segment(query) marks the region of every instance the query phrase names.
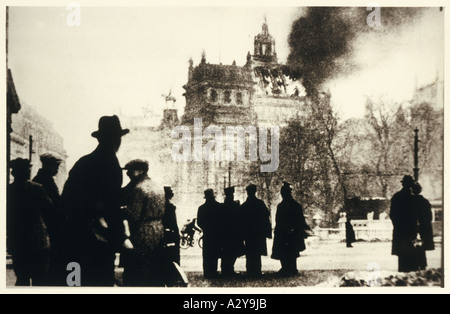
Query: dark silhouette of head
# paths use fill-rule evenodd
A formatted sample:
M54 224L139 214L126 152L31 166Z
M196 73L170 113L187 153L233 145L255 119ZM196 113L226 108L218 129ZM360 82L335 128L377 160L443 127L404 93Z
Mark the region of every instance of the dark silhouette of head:
M412 186L412 191L414 195L420 195L422 191L422 188L419 182L414 182L414 184Z
M32 164L31 166L29 159L18 158L16 159L11 161L10 163L10 167L12 170L11 175L15 178L15 182L23 182L29 180L30 180L31 174L31 170Z
M283 198L284 199L288 199L292 198L292 191L291 184L285 181L281 189L281 194Z
M171 200L174 196L174 194L171 187L167 186L165 186L164 189L165 193L165 197L167 201Z
M212 189L208 189L204 191L204 193L206 201L211 201L215 200L214 190Z
M404 188L409 189L407 188L412 188L412 187L414 184L414 179L409 175L405 175L402 180L401 182L403 187Z
M48 153L41 155L40 158L42 165L42 169L47 172L51 174L49 175L56 176L58 173L59 169L61 162L62 164L62 159L59 158L49 153Z
M235 187L229 187L225 189L224 192L226 199L232 200L234 199Z
M247 193L249 197L253 197L256 196L257 190L257 186L253 184L249 185L246 189Z
M148 169L148 162L144 160L137 159L131 161L125 165L124 170L127 170L127 174L132 182L138 181L143 178L147 177Z
M91 135L98 140L100 146L107 150L112 150L116 153L119 149L121 144L121 137L129 133L129 129L122 129L119 118L115 115L113 116L104 116L100 118L98 130L92 133Z

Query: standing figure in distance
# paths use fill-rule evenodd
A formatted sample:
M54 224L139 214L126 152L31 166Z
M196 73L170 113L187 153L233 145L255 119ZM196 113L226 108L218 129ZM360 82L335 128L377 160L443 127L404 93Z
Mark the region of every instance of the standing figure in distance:
M170 261L175 262L180 266L180 235L179 228L177 223L176 208L171 202L171 199L175 196L171 188L172 187L164 186L165 194L165 211L163 219L163 223L165 230L165 242L167 246L166 250Z
M164 261L163 257L164 241L164 228L163 223L165 199L148 175L148 163L143 160L132 160L124 167L130 179L130 183L123 189L127 193L124 197L126 207L125 212L125 218L128 222L130 234L131 245L125 254L122 263L124 267L124 273L123 278L124 286L132 286L136 287L145 286L164 286L165 282L164 273Z
M432 221L432 211L430 202L425 198L421 194L422 189L421 185L417 182L415 182L412 187L413 197L413 205L418 218L418 223L419 229L418 229L422 243L422 245L417 248L419 256L419 269L425 270L427 266L426 251L431 251L435 249L434 238L433 234Z
M356 242L356 237L355 232L353 226L351 222L351 218L348 216L347 215L347 220L345 225L346 233L346 247L349 248L353 248L352 243Z
M251 277L260 277L262 274L262 267L261 256L267 256L267 245L266 240L267 238L272 239L272 228L270 218L270 212L264 202L256 197L257 187L252 184L246 188L248 198L241 207L244 223L243 225L246 254L246 261L247 275Z
M70 171L68 179L65 184L61 198L61 205L67 217L69 240L67 246L70 250L70 262L75 262L79 264L82 271L81 280L81 286L113 286L115 282L115 253L119 251L123 244L125 239L123 221L120 208L121 204L122 169L116 156L121 144L122 136L128 133L129 129L122 129L118 116L105 116L100 118L98 131L93 132L91 136L98 140L98 147L90 154L81 158Z
M391 200L390 218L392 219L393 227L392 254L398 256L399 263L398 272L405 272L416 271L418 268L418 263L416 251L414 244L417 238L418 230L418 223L417 216L413 204L413 199L411 190L414 184L412 176L406 175L401 182L402 184L402 190L394 194Z
M64 239L65 221L64 216L60 208L60 195L59 190L55 182L54 178L58 173L62 160L49 153L47 153L40 156L42 167L32 181L42 185L45 191L53 204L52 208L45 222L50 238L51 246L50 255L49 278L48 284L52 286L62 286L66 285L66 268L67 264L64 255Z
M225 194L225 200L223 205L222 224L223 228L222 235L223 237L222 242L223 254L221 268L223 276L230 277L235 275L234 266L236 259L245 253L242 230L242 219L241 210L239 202L234 200L235 187L229 187L224 190Z
M19 158L10 162L14 182L8 186L7 195L7 251L12 255L13 267L17 279L16 286L43 286L48 284L48 277L50 240L45 223L45 219L51 210L52 204L46 193L41 185L30 181L31 171L30 160Z
M305 219L302 206L293 198L291 185L285 182L281 189L281 193L283 200L277 207L276 222L274 242L273 249L272 258L280 260L282 268L279 272L280 275L287 276L298 275L297 264L297 259L300 255L300 253L306 249L304 238L305 239L306 230L310 230Z
M203 263L204 277L208 279L211 278L216 278L218 274L217 267L218 269L218 261L221 256L221 219L222 204L218 203L215 199L214 191L212 189L204 190L205 199L205 203L199 207L197 217L197 223L203 232Z

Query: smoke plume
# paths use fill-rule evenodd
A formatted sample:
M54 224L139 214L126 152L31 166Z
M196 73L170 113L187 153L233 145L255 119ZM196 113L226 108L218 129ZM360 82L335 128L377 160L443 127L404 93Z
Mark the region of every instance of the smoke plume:
M381 26L371 27L367 22L368 15L372 12L366 8L358 7L349 8L343 7L313 7L307 9L305 14L293 23L289 38L290 52L287 62L291 77L301 79L308 95L312 96L329 80L342 75L349 75L358 68L352 57L357 48L355 44L360 36L368 36L368 40L376 38L382 41L384 36L388 36L408 24L422 12L424 8L380 8Z

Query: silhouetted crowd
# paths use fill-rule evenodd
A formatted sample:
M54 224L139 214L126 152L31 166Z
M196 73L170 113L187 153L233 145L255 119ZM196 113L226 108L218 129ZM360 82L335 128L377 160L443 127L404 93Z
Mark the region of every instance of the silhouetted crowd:
M393 233L392 250L392 254L398 256L399 265L398 268L399 272L408 272L426 269L427 265L426 255L425 251L435 250L432 223L432 211L430 202L421 195L422 188L420 184L414 180L411 176L407 175L402 179L402 189L392 197L390 215L394 228Z
M30 181L31 165L29 160L19 158L9 162L14 182L8 186L7 211L7 250L11 255L18 286L67 286L68 265L74 263L79 265L80 286L113 286L115 282L116 253L121 253L120 261L124 269L123 284L129 286L165 286L173 284L176 279L177 269L175 263L179 264L179 232L176 220L176 208L170 203L173 193L170 187L165 187L165 194L159 191L147 174L148 162L140 160L134 160L121 169L116 154L120 147L122 138L129 130L123 129L117 116L100 118L98 131L93 132L92 136L98 140L99 145L92 153L81 158L71 170L60 197L53 177L57 174L61 160L49 154L41 156L42 168L34 180ZM126 187L122 188L123 170L127 171L131 181Z
M92 153L81 158L72 168L61 195L53 178L58 172L61 160L50 154L41 155L42 167L32 182L30 160L18 158L10 162L14 182L8 186L7 205L7 250L11 255L18 286L67 286L68 263L76 262L80 267L80 286L112 286L116 284L115 271L116 254L120 252L120 265L124 269L123 286L169 286L187 282L180 267L180 231L177 224L176 207L170 202L175 195L168 185L162 191L148 176L149 163L144 160L133 160L122 169L116 156L123 136L130 132L122 128L118 116L100 118L98 130L91 135L98 140L98 146ZM248 197L242 205L234 199L235 187L225 188L225 199L223 203L216 202L214 191L210 189L204 191L205 203L199 207L196 220L192 222L191 240L196 227L203 231L203 269L205 279L218 277L219 259L222 276L228 278L235 276L235 261L245 254L247 275L254 278L262 277L262 256L268 255L267 239L274 238L271 257L281 262L280 276L297 275L297 259L306 248L305 240L310 229L306 222L302 206L293 198L291 185L285 182L281 189L282 202L277 207L275 226L273 231L269 210L263 201L257 198L257 186L252 184L246 188ZM431 205L421 194L420 185L408 176L403 179L403 189L392 197L391 218L394 224L393 253L399 256L399 271L409 271L426 268L425 250L434 249L431 221ZM351 246L355 236L350 224L347 228L347 246ZM130 182L123 189L123 170L127 171ZM416 241L419 233L422 242Z
M262 277L262 267L261 256L268 256L267 239L272 239L272 224L270 218L270 212L264 202L256 197L257 185L249 185L246 189L248 198L241 206L234 198L235 188L231 187L225 189L225 200L223 204L219 203L215 200L214 191L210 189L205 191L205 202L198 210L198 225L203 231L203 268L205 278L214 278L218 276L218 262L221 258L221 274L225 277L231 277L235 276L234 266L237 258L246 255L246 272L248 276L255 278ZM280 261L282 267L278 274L285 276L294 275L298 273L296 261L301 251L306 249L305 245L306 231L310 229L305 220L302 206L293 199L291 185L285 182L280 192L284 200L278 205L276 217L276 226L274 232L273 248L271 257Z

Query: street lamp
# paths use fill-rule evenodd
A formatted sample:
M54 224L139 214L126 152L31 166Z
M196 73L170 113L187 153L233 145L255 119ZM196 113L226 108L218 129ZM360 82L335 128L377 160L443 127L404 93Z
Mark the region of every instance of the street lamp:
M413 131L415 132L414 141L414 169L413 167L414 175L414 180L417 181L418 181L419 177L419 171L420 169L418 167L418 150L419 150L418 146L419 140L418 135L419 129L417 128Z

